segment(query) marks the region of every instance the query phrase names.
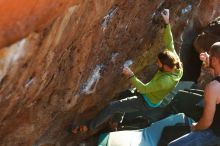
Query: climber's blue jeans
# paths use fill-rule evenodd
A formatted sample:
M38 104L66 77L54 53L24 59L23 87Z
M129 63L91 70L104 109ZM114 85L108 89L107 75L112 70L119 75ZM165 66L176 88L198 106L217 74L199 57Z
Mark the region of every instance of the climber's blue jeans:
M122 122L124 113L125 114L130 113L138 111L143 112L143 113L148 111L149 110L153 108L149 106L148 106L146 102L144 101L143 97L140 93L134 92L134 93L127 91L121 95L123 99L115 101L109 103L96 117L96 118L91 120L89 124L89 129L92 130L96 129L99 126L111 118L112 118L113 122L117 122L118 123Z
M168 144L168 146L206 146L220 144L220 137L216 136L211 129L206 130L194 132L191 132L173 141Z

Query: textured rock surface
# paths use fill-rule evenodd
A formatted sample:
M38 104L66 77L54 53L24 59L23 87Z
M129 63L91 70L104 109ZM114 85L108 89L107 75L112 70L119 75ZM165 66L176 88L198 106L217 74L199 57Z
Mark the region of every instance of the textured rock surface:
M118 93L129 86L128 82L121 75L122 66L132 63L132 67L136 74L143 78L149 79L156 70L155 64L157 51L158 52L164 48L161 36L162 33L161 28L163 25L160 18L160 9L169 8L171 12L171 22L173 26L173 31L176 49L181 50L181 56L186 60L188 54L183 55L187 48L192 47L192 41L198 32L212 20L219 14L219 2L215 0L141 0L137 1L133 0L110 0L62 1L62 9L56 6L50 7L53 2L44 0L44 1L36 1L36 5L32 4L32 11L23 11L22 7L16 11L22 11L21 15L19 20L6 19L5 23L11 23L14 27L12 29L4 24L0 24L1 29L8 37L0 37L0 46L5 47L0 50L0 82L0 145L17 146L24 146L37 145L41 146L58 145L76 145L83 138L89 136L75 137L69 134L67 130L71 122L77 122L91 118ZM6 45L19 39L22 39L15 44L6 47ZM30 13L36 10L40 10L33 18ZM42 21L34 21L35 18L41 18ZM29 8L29 5L24 5L24 8ZM37 7L40 2L43 6ZM204 9L209 10L204 14ZM185 48L181 46L185 43ZM145 72L140 72L145 68ZM48 13L44 15L45 10ZM202 11L201 15L197 14ZM184 40L183 37L189 39ZM11 31L14 29L18 31Z
M34 31L40 31L53 20L61 13L67 8L71 5L79 3L78 2L78 0L61 0L57 1L51 0L30 0L32 1L24 0L19 0L19 2L15 0L8 0L6 1L0 1L0 11L1 15L0 20L0 48L4 46L8 45L22 38L27 36L30 33Z

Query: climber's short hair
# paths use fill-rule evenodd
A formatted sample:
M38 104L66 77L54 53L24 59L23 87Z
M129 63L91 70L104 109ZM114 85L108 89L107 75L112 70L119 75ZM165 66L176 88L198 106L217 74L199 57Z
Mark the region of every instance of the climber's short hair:
M182 68L182 64L178 57L173 52L166 50L164 51L163 51L158 54L158 58L162 64L166 65L171 68L177 67L175 68L179 69Z

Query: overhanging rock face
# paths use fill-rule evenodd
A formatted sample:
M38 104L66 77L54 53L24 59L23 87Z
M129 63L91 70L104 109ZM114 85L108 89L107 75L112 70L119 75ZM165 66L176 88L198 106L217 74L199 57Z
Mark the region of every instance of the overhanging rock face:
M82 138L72 136L67 130L71 123L90 119L99 111L118 93L129 86L127 80L121 75L122 67L131 64L132 68L139 77L144 79L149 78L155 71L156 54L164 48L161 35L163 26L160 15L160 11L165 8L169 8L171 13L171 23L173 27L173 33L177 52L181 49L182 39L181 39L186 27L190 24L194 30L198 31L205 26L219 14L219 2L215 0L141 0L137 1L133 0L115 0L59 1L62 7L58 7L54 1L46 0L38 0L36 3L23 0L20 4L27 2L28 5L23 4L23 9L17 9L18 12L12 15L21 19L15 20L12 18L4 20L4 24L0 24L0 28L4 33L0 38L0 45L2 48L0 51L0 68L1 66L0 78L0 145L13 146L24 146L37 145L41 146L58 145L76 145ZM12 7L16 7L17 3L10 0L11 4L7 3L8 8ZM33 9L27 12L23 10L31 7ZM140 73L144 68L148 74ZM7 23L15 27L6 27ZM7 15L10 11L2 11ZM19 41L9 46L12 42ZM203 12L199 16L198 12ZM1 1L0 8L3 4ZM212 17L204 17L208 15Z

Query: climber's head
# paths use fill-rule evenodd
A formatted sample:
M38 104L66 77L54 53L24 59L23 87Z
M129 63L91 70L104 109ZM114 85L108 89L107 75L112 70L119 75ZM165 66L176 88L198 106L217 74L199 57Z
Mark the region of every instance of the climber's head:
M160 70L165 71L169 71L170 69L170 71L176 68L178 69L182 67L182 65L179 59L173 52L169 51L163 51L158 54L158 59L157 63L159 67Z

